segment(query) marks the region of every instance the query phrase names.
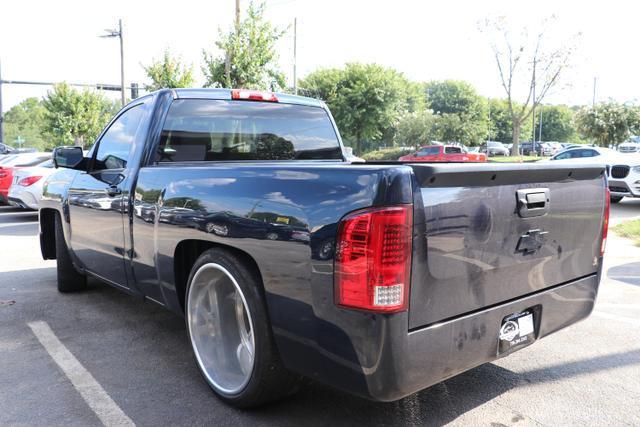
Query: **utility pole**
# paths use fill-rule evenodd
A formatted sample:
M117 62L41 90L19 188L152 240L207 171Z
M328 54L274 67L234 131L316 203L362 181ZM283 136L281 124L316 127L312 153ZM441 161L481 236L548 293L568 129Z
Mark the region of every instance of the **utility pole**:
M125 86L124 63L123 39L122 19L119 19L119 31L120 51L121 73L121 101L123 107L126 101L125 94Z
M534 61L533 76L533 95L532 100L533 98L532 113L532 149L534 153L534 155L537 155L535 139L536 128L535 123L535 115L536 99L535 88L536 90L535 69L535 63Z
M541 140L542 132L542 108L540 108L539 119L539 126L538 139Z
M1 66L1 62L0 64L0 143L4 143L4 119L2 101L2 85L3 83L2 79Z
M105 38L109 38L118 37L120 44L120 54L121 76L121 102L123 107L126 101L125 92L124 62L123 39L123 32L122 21L123 20L119 19L118 24L118 30L112 29L105 29L106 34L99 36Z
M593 84L593 91L592 104L592 108L595 107L596 91L597 76L596 78L594 75Z
M231 62L232 59L229 51L225 51L225 77L228 85L230 89L232 86L230 74ZM239 38L240 28L240 0L235 0L235 25L236 37Z
M240 0L235 0L235 23L236 33L239 34L240 22Z
M297 18L298 17L294 18L294 32L293 55L293 61L294 59L293 68L293 81L294 93L296 96L298 92L297 85Z

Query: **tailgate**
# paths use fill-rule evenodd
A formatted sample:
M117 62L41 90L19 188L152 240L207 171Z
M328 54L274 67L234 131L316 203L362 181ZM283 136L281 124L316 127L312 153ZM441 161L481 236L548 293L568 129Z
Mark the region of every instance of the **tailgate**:
M416 175L414 252L411 285L409 327L413 329L472 312L539 291L543 289L597 273L605 196L604 168L600 166L538 164L476 164L410 165Z

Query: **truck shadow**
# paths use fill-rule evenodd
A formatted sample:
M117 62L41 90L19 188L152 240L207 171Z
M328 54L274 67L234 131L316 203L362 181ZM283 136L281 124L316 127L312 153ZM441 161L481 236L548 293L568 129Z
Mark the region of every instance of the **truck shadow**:
M556 381L628 365L640 365L640 349L569 362L518 373L493 364L483 365L396 402L378 403L354 396L313 381L306 381L298 392L282 401L249 411L236 410L218 401L200 376L191 355L183 319L153 303L146 303L92 279L86 292L61 295L55 289L55 267L36 270L0 272L0 284L12 284L0 288L0 299L15 299L15 304L0 309L0 319L6 335L24 336L25 321L46 320L63 342L130 417L140 424L224 424L230 420L234 424L285 425L440 425L445 424L511 390L524 386ZM0 362L0 369L11 369L10 359L18 354ZM37 390L45 399L47 391Z
M463 414L517 387L561 380L628 365L640 365L640 349L566 363L561 363L544 368L517 373L490 363L471 370L396 402L386 403L372 402L346 394L316 383L307 384L298 394L286 400L253 412L251 416L256 416L256 421L268 419L274 423L286 416L288 420L294 423L305 424L346 425L363 424L386 425L441 425L451 422Z
M640 286L640 262L633 262L609 268L607 272L607 277L614 280L637 286Z

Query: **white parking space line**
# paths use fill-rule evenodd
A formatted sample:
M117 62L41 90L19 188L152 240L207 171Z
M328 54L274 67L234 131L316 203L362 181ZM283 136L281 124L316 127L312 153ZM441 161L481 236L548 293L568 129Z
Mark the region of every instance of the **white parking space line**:
M28 322L28 325L45 349L71 382L74 387L105 426L136 426L133 422L111 398L94 378L80 363L73 355L60 341L46 322L42 321Z
M640 319L633 318L631 317L621 316L600 311L594 311L593 314L599 317L607 319L612 320L623 322L630 324L634 326L640 326Z
M38 221L22 221L20 222L8 223L4 224L0 224L0 228L8 227L12 227L30 225L37 225L38 223Z

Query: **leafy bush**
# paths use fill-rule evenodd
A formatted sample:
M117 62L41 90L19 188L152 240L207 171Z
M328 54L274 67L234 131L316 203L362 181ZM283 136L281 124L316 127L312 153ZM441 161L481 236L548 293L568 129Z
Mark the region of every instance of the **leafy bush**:
M416 151L412 149L402 148L393 147L395 148L386 148L373 151L366 153L361 156L364 159L368 161L393 160L396 160L400 157L411 153Z

